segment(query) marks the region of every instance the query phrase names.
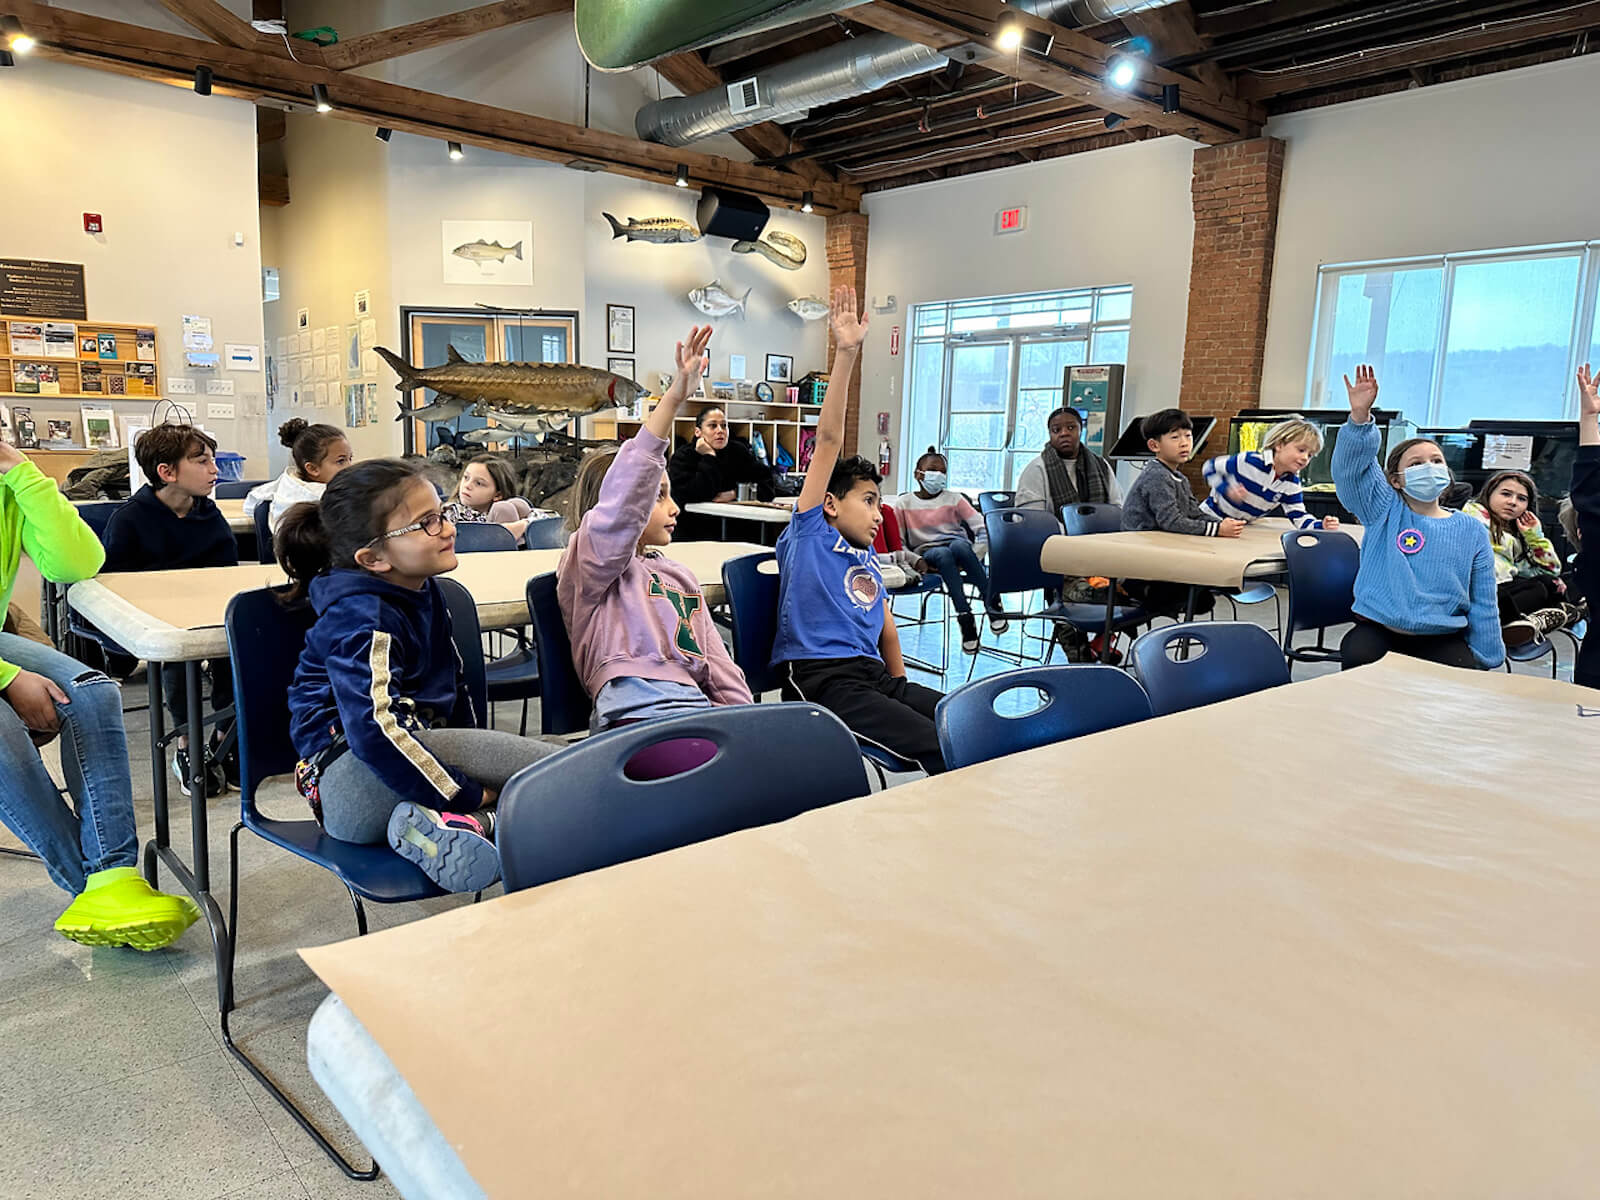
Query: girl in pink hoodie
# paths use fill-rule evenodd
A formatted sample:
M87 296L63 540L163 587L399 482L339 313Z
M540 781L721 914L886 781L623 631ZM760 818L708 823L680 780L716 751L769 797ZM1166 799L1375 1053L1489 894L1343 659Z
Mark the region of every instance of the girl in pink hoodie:
M665 467L673 420L685 397L696 388L711 328L696 326L674 352L677 369L671 386L647 417L641 430L616 452L596 452L583 462L575 487L576 530L557 568L557 594L571 643L575 668L594 703L594 730L675 715L713 706L752 703L748 684L724 647L693 572L658 552L670 542L679 510L672 500Z

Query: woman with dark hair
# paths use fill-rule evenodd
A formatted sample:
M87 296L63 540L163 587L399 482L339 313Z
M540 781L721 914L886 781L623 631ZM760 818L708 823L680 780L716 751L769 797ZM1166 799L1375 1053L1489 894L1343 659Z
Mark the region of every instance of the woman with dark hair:
M773 494L771 469L757 459L747 443L732 437L726 412L720 406L712 405L701 410L695 419L695 437L678 448L668 461L667 472L674 501L681 507L692 503L733 501L740 483L754 483L760 500L770 500ZM718 524L714 519L685 513L679 518L685 540L717 536Z

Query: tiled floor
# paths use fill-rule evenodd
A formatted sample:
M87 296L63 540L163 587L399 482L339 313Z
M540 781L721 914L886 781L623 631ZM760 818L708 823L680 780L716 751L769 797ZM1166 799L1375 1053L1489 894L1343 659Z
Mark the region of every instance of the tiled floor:
M209 940L202 923L168 951L151 954L80 947L58 937L50 925L66 901L36 863L0 857L0 1151L0 1192L9 1197L136 1200L141 1197L252 1200L393 1196L388 1183L349 1183L221 1046ZM234 1035L353 1157L365 1158L309 1076L303 1055L306 1024L325 992L294 950L354 936L353 918L345 892L331 876L247 835L241 841L241 925ZM146 753L146 713L127 717L140 830L148 835L153 823ZM210 802L212 873L226 908L227 834L238 815L236 793ZM465 901L450 899L369 911L374 928L388 927ZM903 633L911 654L936 652L938 626ZM961 653L952 623L948 630L952 687L963 680L970 660ZM298 817L302 804L284 787L265 798L267 809ZM187 800L174 807L173 841L188 846ZM1010 663L980 654L975 675L1010 669ZM1241 617L1271 625L1271 603L1242 610ZM125 689L125 704L143 704L142 684ZM1299 666L1296 679L1331 670L1331 666ZM1548 663L1517 666L1519 672L1548 675ZM505 705L500 725L515 729L516 710ZM998 643L1014 650L1019 644L1015 626ZM1562 640L1563 674L1570 678L1570 650Z

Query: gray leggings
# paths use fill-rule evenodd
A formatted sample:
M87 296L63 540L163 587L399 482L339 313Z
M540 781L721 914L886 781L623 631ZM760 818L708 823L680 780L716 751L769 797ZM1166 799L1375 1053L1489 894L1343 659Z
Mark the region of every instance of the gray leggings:
M404 800L381 781L353 752L347 752L334 761L321 777L319 789L322 798L324 826L328 834L343 841L364 844L384 842L392 810ZM443 728L415 733L418 742L444 764L457 768L479 784L499 790L518 770L564 748L561 743L538 740L499 731L470 728Z

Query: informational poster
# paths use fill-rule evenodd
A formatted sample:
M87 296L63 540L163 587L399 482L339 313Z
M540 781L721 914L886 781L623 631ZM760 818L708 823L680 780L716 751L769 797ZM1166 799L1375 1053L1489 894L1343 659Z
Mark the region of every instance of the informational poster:
M1531 468L1533 449L1533 436L1485 434L1481 466L1486 470L1519 470L1526 471Z
M83 264L77 264L25 259L0 259L0 311L21 317L62 319L84 321L88 319Z
M1066 368L1063 387L1064 404L1077 409L1084 414L1083 444L1094 453L1103 455L1118 434L1124 369L1121 364L1077 365Z
M43 326L36 322L20 322L14 321L9 324L9 342L12 355L21 356L43 356L44 352Z
M206 352L213 350L212 322L210 317L198 315L184 315L182 319L183 343L186 351Z
M76 357L76 326L70 323L52 322L43 322L44 353L46 357L72 359Z

